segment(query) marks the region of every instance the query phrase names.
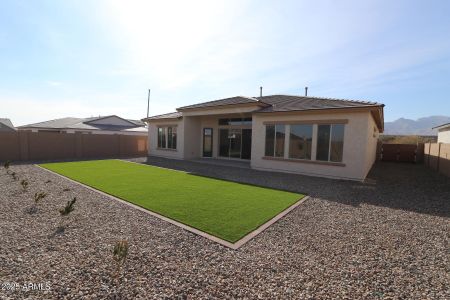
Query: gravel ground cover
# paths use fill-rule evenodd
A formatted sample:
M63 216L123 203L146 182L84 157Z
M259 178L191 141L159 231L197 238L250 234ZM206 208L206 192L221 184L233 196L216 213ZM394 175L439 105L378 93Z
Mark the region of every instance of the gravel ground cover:
M20 179L26 178L29 182L28 190L24 193L19 183L0 170L0 281L3 289L6 283L28 284L37 283L48 284L49 289L44 291L30 290L0 291L0 299L212 299L242 298L297 299L450 299L450 271L450 180L418 165L381 163L374 167L366 183L349 182L225 167L213 167L199 163L152 159L138 161L151 164L188 170L199 174L309 193L312 197L288 215L238 250L232 250L105 197L31 165L19 165L10 167ZM111 250L118 239L127 239L131 247L119 280L112 278L115 268ZM63 234L54 232L60 221L59 209L74 196L78 198L69 224ZM33 202L33 195L41 190L49 193L42 201L36 213L32 214L28 211Z
M232 243L236 242L304 197L300 194L210 178L203 176L197 176L183 172L120 160L91 160L93 161L72 162L41 164L40 166L104 192L152 211L215 236Z

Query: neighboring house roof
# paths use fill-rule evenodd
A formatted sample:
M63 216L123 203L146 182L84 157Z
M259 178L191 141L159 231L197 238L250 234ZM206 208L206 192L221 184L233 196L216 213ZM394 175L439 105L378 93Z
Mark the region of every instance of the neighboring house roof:
M188 109L193 109L211 107L230 105L243 104L252 103L256 104L261 103L256 98L241 96L238 96L234 97L222 99L195 104L177 108L177 110L181 110L180 111Z
M257 99L270 105L256 112L275 112L298 111L325 109L348 108L382 106L384 105L375 102L340 99L329 98L311 97L302 96L280 95L273 95L260 97Z
M131 128L125 129L122 131L131 132L141 132L145 133L149 130L145 127L134 127L136 128Z
M442 129L450 128L450 123L445 123L447 124L443 124L432 128L433 130L435 129L439 129L437 130Z
M102 120L104 121L112 118L116 120L122 121L126 124L129 124L129 126L145 126L145 123L140 120L137 120L125 119L115 115L109 115L107 116L103 116L87 118L84 119L83 123L90 124L99 124Z
M10 120L11 119L5 118L0 118L0 124L1 124L10 129L15 131L16 129Z
M171 113L163 114L159 115L151 116L147 118L143 119L146 120L150 120L167 119L176 119L182 117L182 113L180 112L173 112Z
M18 128L23 129L35 128L38 129L58 129L91 130L120 131L138 127L144 127L145 123L141 121L135 120L130 120L124 119L114 115L110 116L102 117L78 118L69 117L52 120L21 126ZM112 118L118 120L123 120L125 125L117 125L105 123L98 124L93 121L103 120L107 118Z

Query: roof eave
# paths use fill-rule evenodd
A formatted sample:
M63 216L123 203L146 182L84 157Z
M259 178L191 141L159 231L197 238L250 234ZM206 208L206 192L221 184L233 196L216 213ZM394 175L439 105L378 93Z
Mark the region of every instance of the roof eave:
M335 107L321 108L300 109L296 109L280 111L256 111L253 113L274 113L293 112L314 111L327 110L333 110L352 109L366 109L377 108L381 107L382 108L386 105L382 104L378 104L376 105L356 106Z
M183 116L179 116L179 117L159 118L151 118L153 117L145 118L144 118L140 120L147 123L153 121L170 120L180 120L184 117Z
M446 123L448 124L443 124L432 128L433 130L437 129L437 130L446 128L450 128L450 123Z

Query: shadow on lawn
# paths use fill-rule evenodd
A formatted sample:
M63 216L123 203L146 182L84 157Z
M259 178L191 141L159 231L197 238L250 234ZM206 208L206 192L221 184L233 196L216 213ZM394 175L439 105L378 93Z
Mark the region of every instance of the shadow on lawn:
M364 183L340 180L336 180L275 172L269 172L219 165L204 164L196 162L175 160L152 157L136 161L146 164L189 172L195 175L203 176L254 185L267 187L310 195L310 196L347 205L358 206L362 204L374 205L432 215L450 218L450 179L431 170L422 165L382 162L375 164Z

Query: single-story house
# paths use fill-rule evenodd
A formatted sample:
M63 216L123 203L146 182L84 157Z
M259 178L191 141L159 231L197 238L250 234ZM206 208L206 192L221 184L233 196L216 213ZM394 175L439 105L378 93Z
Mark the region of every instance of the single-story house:
M10 120L11 119L5 118L0 118L0 132L15 132L16 130L16 129L13 124Z
M46 121L22 126L17 127L20 130L26 130L34 132L49 132L72 133L99 134L113 134L132 135L147 136L147 130L146 125L143 121L137 120L131 120L122 118L115 115L110 115L110 116L83 118L75 118L69 117Z
M383 132L384 126L383 104L373 102L285 95L273 95L253 98L240 96L196 104L178 108L176 112L149 117L142 120L148 123L149 143L148 147L149 155L180 159L212 159L247 160L254 169L270 171L277 171L351 180L364 180L375 161L378 136Z
M438 143L446 143L450 144L450 123L448 123L432 128L438 130Z

